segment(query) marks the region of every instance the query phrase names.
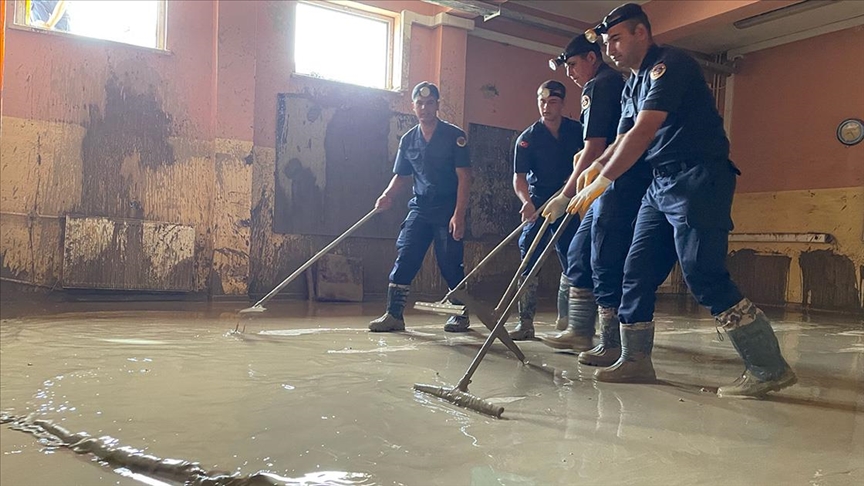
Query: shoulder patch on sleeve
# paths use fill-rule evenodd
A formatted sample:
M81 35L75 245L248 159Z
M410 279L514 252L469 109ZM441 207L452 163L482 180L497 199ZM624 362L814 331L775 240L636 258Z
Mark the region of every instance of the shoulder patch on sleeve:
M526 140L522 140L521 142L520 140L519 146L522 148L526 148L530 145L529 144Z
M663 76L666 71L666 67L665 63L661 62L654 66L650 72L650 77L652 80L656 80Z
M581 106L582 110L584 110L590 107L591 101L590 97L587 95L583 95L581 99Z
M461 147L465 147L467 145L467 141L466 137L462 136L459 136L456 140L456 142L457 146Z

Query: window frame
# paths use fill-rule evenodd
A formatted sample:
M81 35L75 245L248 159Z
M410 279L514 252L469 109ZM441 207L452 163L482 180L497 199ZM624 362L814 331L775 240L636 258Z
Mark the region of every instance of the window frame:
M291 74L298 76L345 84L361 88L391 91L397 90L398 83L395 78L396 35L398 35L399 19L398 14L379 9L348 0L298 0L295 4L293 15L295 22L299 21L296 9L297 5L303 4L335 11L370 20L380 21L387 25L387 42L385 82L384 87L366 86L347 81L313 76L308 73L297 72L296 61ZM292 55L296 60L296 52L298 44L295 31L293 41L294 47Z
M11 27L19 29L42 33L48 33L55 35L65 36L77 39L87 39L93 41L109 42L132 47L158 51L161 52L169 52L167 42L167 28L168 0L157 0L157 11L156 46L144 46L114 39L107 39L96 37L88 36L71 32L52 29L47 29L42 27L30 25L28 21L28 17L29 13L27 7L30 3L29 0L15 0L15 8Z

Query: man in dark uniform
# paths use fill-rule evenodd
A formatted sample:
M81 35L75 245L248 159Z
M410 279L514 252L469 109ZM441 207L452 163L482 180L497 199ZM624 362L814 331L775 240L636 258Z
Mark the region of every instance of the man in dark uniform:
M521 257L525 258L527 251L537 235L542 224L535 215L536 209L542 205L560 189L573 171L573 157L582 147L582 129L580 123L563 116L566 87L558 81L550 80L543 83L537 91L537 102L541 118L524 131L518 138L515 145L513 188L522 203L520 214L523 221L530 221L524 227L519 242ZM514 330L509 333L513 340L533 340L535 333L533 324L536 308L536 298L537 280L535 276L518 301L519 322ZM577 228L577 224L570 224L555 245L562 268L567 269L567 249ZM567 305L569 282L562 273L559 285L558 299L559 321L566 325ZM538 248L531 257L520 280L521 285L552 233L558 229L559 223L549 224Z
M658 46L653 41L649 20L638 4L627 4L613 10L593 31L602 35L608 54L618 66L629 68L632 74L625 87L623 118L636 116L636 122L615 147L598 161L603 167L599 175L574 197L567 211L579 212L587 207L644 154L653 168L654 178L643 200L637 217L632 244L625 263L622 302L618 312L621 325L622 355L611 367L597 370L595 376L599 382L643 382L655 380L655 373L651 359L654 335L653 317L657 287L666 279L676 260L680 262L684 278L691 292L702 305L709 308L719 327L723 327L745 364L745 372L735 383L718 388L718 396L755 397L793 385L798 379L784 359L770 323L762 311L742 295L731 279L726 267L728 233L732 230L731 207L738 171L729 159L729 144L713 98L698 64L689 55L678 49Z
M580 363L596 366L611 366L620 356L619 324L617 310L620 304L624 262L632 240L633 224L644 194L651 180L651 167L643 158L612 184L587 212L569 247L567 277L572 286L569 290L569 325L566 331L544 339L544 343L554 348L583 351L579 356ZM563 215L570 201L591 174L596 174L602 167L595 162L620 133L626 132L636 121L629 117L619 127L622 91L624 87L624 78L604 62L599 45L588 41L583 34L571 40L561 55L550 63L550 67L566 65L568 76L582 89L581 106L581 119L584 129L585 146L577 162L576 167L562 194L553 199L544 211L544 217L555 219ZM592 349L595 330L595 313L600 315L600 343Z
M450 289L454 288L464 277L462 237L465 229L465 217L470 197L471 173L466 135L461 129L438 118L439 90L433 83L421 82L412 91L413 109L420 122L401 138L391 181L376 203L375 208L386 210L392 206L392 199L397 193L413 183L414 196L409 203L409 212L402 226L396 243L397 257L390 275L386 311L381 317L370 322L369 330L379 332L401 331L405 329L403 313L411 283L420 269L429 246L434 242L435 253L439 268ZM444 328L447 332L467 332L469 325L468 316L450 316Z

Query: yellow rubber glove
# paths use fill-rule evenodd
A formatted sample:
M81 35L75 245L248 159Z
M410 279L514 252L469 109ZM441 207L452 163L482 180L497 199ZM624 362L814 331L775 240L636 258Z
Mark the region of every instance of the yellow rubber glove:
M542 216L551 223L552 223L562 216L566 211L571 198L567 197L562 193L550 200L542 212Z
M593 182L598 177L604 166L601 164L594 161L591 165L582 172L581 172L577 178L577 183L576 187L577 193L583 190L587 186Z
M571 201L566 210L571 214L578 214L583 217L591 205L606 189L613 181L599 174L596 179L586 187L578 192Z

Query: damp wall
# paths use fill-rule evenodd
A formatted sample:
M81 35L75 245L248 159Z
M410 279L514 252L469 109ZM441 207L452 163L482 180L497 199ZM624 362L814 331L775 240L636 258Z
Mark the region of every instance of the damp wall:
M162 248L171 230L190 235L191 263L174 255L156 255L158 261L176 262L189 278L165 270L171 282L184 281L184 291L215 297L262 295L332 239L340 226L359 217L388 180L397 137L412 113L407 92L364 89L293 74L293 1L223 1L215 2L168 2L168 51L16 28L7 23L0 156L0 276L4 282L31 288L62 289L66 217L158 224L150 240L121 245L122 224L101 232L97 248L114 248L129 255L89 256L93 265L135 257L126 248ZM756 300L793 302L821 308L860 308L863 258L862 146L841 148L832 135L841 117L861 116L861 64L842 54L862 43L860 27L746 55L733 82L732 136L734 158L744 171L735 204L736 233L827 232L834 238L827 244L731 243L730 266L745 289L763 289ZM469 134L476 169L465 261L470 269L518 223L509 174L513 136L537 119L534 90L548 77L570 82L545 68L549 54L475 36L460 20L440 22L442 9L420 1L371 1L362 3L395 15L405 11L410 22L405 87L428 79L442 86L441 117L462 126ZM349 238L335 252L362 261L365 298L382 297L395 253L393 232L383 231ZM477 281L474 287L496 289L512 274L518 254L514 243ZM440 295L444 290L431 251L414 285L418 293ZM304 202L284 198L281 185L312 195L295 221L281 204ZM538 42L563 45L567 39L506 25L495 30L516 35L533 35ZM552 258L543 274L544 295L551 298L557 283L558 266ZM328 211L326 230L308 231L316 215L315 198L322 198ZM354 162L368 164L369 170L347 178L337 167ZM287 296L305 297L308 287L303 277L284 290ZM307 125L287 131L292 115L305 117ZM359 135L353 128L368 114L373 122ZM568 95L568 112L576 116L578 97ZM346 110L346 99L367 112ZM365 147L364 137L387 138ZM280 103L292 99L302 99L307 105ZM15 2L6 2L10 20Z
M862 310L862 279L864 275L864 143L845 147L836 137L837 126L847 118L864 119L864 65L854 56L847 55L864 43L864 28L856 27L747 54L739 62L739 70L730 82L732 88L731 135L732 157L743 173L739 180L733 212L735 232L788 239L793 235L823 233L831 236L826 243L739 241L730 243L732 272L745 291L775 303L789 302L812 308L846 310Z

